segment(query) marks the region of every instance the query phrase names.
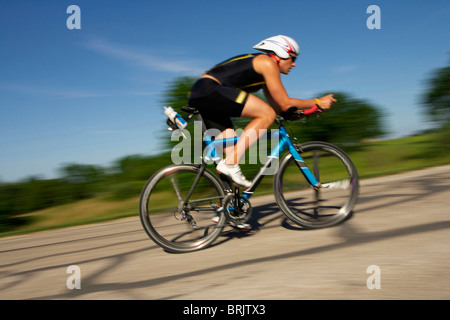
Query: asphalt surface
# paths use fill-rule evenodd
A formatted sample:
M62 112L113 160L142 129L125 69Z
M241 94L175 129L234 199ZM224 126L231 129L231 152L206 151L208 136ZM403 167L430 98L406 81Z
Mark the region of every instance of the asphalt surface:
M187 254L168 254L149 239L143 230L137 217L110 222L0 239L0 299L95 299L242 300L363 299L450 299L450 165L397 175L361 181L361 192L354 216L344 224L332 228L317 230L303 230L287 221L274 202L272 195L252 199L257 230L250 233L238 233L228 230L209 249Z

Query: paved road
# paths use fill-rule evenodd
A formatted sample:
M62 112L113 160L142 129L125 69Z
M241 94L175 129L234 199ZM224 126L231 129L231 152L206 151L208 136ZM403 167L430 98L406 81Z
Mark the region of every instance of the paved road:
M450 165L382 178L362 181L361 194L354 217L345 224L328 229L303 231L288 223L276 206L272 196L257 198L252 201L260 229L245 236L232 233L224 234L213 246L203 251L187 254L168 254L154 244L144 232L137 217L119 221L0 239L0 299L192 299L196 300L211 299L239 300L246 299L450 299ZM77 272L66 273L71 265L79 266L81 289L68 289L67 280ZM379 288L368 289L368 283ZM77 281L69 281L73 286Z

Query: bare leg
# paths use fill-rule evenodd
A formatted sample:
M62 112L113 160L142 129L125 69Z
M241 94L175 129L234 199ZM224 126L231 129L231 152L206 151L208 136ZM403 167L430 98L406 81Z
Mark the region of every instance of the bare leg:
M236 137L236 132L232 129L227 129L222 132L222 133L215 137L215 140L218 140L231 138ZM232 153L234 149L234 144L232 144L225 146L223 150L224 156L225 159L226 157L226 155Z
M234 147L228 147L225 154L226 155L225 162L228 165L238 164L240 160L251 145L253 145L260 137L261 129L268 129L275 119L276 115L275 111L266 103L262 100L253 95L250 94L242 112L241 117L254 119L246 126L238 141ZM229 134L226 129L223 134L226 132Z

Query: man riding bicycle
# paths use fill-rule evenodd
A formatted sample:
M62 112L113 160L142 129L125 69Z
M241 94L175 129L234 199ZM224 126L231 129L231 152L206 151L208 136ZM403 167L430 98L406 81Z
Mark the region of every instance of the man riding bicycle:
M336 100L329 94L318 99L306 100L290 98L287 93L282 83L280 74L289 74L290 70L296 66L295 62L299 54L299 47L296 41L286 36L278 35L264 40L252 47L265 53L241 55L222 62L206 72L194 85L189 95L189 105L199 110L207 128L219 129L222 133L215 139L224 139L236 136L230 117L240 117L253 119L245 128L236 145L229 147L225 149L225 158L217 164L216 170L227 176L237 184L248 188L251 183L244 177L239 166L239 162L249 147L259 139L261 130L268 129L274 121L277 114L293 110L304 110L317 105L323 109L329 109ZM251 93L259 90L263 89L268 104Z

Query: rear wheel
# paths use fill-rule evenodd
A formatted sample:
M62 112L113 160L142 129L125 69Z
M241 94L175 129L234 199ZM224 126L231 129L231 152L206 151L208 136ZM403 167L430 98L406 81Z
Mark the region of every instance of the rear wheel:
M221 207L224 196L223 186L218 178L208 170L204 171L195 185L195 181L200 171L200 166L192 165L173 165L160 170L151 177L141 193L140 208L140 216L142 224L149 237L156 243L168 251L181 253L195 251L209 246L220 234L225 224L225 216L220 213L218 223L214 223L211 219L217 215L217 209ZM192 186L194 186L192 194L189 199L185 201Z

